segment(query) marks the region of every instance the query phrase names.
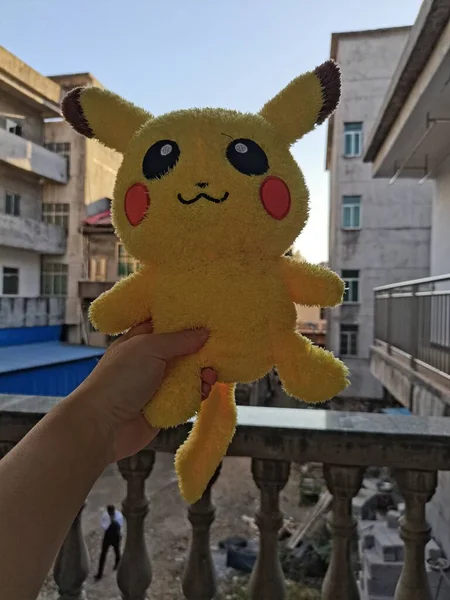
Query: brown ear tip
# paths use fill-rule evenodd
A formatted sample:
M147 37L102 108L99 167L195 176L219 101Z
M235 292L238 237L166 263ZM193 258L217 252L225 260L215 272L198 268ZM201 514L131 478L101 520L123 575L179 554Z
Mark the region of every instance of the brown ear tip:
M323 100L323 104L318 116L316 123L319 124L323 123L335 110L339 102L341 93L341 71L339 66L334 60L330 59L319 66L313 71L318 78L322 88Z
M86 88L82 87L76 87L66 94L61 103L61 111L63 116L70 125L79 133L86 137L90 138L94 138L94 133L84 113L81 101L81 97Z

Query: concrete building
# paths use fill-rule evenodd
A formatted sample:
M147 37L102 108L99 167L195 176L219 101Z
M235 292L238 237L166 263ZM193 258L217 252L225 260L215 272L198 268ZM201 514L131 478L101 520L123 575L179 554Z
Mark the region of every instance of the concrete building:
M4 49L0 47L0 265L2 281L0 287L0 327L17 337L17 328L65 325L65 338L72 343L86 342L79 290L80 282L88 278L88 271L80 225L89 212L89 206L104 197L111 197L116 173L121 159L117 153L79 135L61 118L59 106L62 95L77 85L102 85L89 73L44 77Z
M52 148L59 147L67 148L70 155L70 174L68 183L63 195L55 186L47 186L44 196L44 208L61 206L64 213L67 217L67 251L64 257L54 261L43 261L44 283L48 274L50 278L55 271L62 270L67 273L67 284L66 293L67 297L65 322L68 341L76 343L89 341L85 338L84 320L79 292L80 282L89 278L89 268L84 247L84 239L81 229L84 218L97 209L97 201L107 197L112 197L116 174L121 161L121 155L93 140L88 139L76 133L63 119L57 121L46 123L46 144ZM89 86L104 87L90 73L54 76L50 78L60 86L62 96L75 86Z
M41 258L46 255L50 261L64 256L66 249L66 235L63 226L46 222L42 220L42 205L46 188L50 185L63 194L69 180L65 158L45 148L45 119L59 117L60 88L57 84L39 74L0 47L0 277L0 296L12 298L38 298L41 294ZM12 314L18 311L11 309Z
M365 161L372 163L375 185L389 183L393 194L408 180L415 186L414 195L422 198L423 207L428 210L428 195L424 186L432 186L431 242L430 265L423 278L415 281L413 277L397 277L393 284L375 290L376 319L375 326L375 339L371 355L371 371L386 391L417 415L450 416L450 116L450 2L446 0L425 0L410 34L366 145ZM429 507L428 516L436 538L450 557L450 475L440 473L438 492ZM409 205L399 194L400 206L404 221L408 218Z
M84 240L84 261L87 266L87 277L79 283L79 294L83 315L83 321L87 338L90 345L99 346L106 346L111 338L94 330L88 319L88 311L90 303L102 293L110 289L119 279L136 271L140 264L127 253L124 247L117 239L111 222L110 207L110 202L109 198L103 198L89 206L89 215L84 219L81 229Z
M351 372L351 386L341 395L350 401L354 399L369 400L382 398L383 387L370 372L369 361L374 325L374 311L373 288L382 284L425 276L429 271L431 211L431 189L429 184L420 187L409 181L401 180L395 187L389 186L387 181L372 179L372 169L363 159L367 143L410 32L409 27L332 34L331 55L341 66L343 79L342 101L329 123L326 166L330 174L330 204L329 259L330 267L341 275L348 285L343 307L328 311L328 328L327 347L344 360Z

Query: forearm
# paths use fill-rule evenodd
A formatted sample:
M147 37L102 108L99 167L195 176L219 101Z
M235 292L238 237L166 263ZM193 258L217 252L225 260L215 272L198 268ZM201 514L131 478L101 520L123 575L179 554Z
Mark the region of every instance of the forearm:
M93 484L107 464L110 445L107 434L101 432L89 407L88 398L81 392L75 392L37 424L29 434L0 462L0 557L0 584L1 596L6 600L30 600L35 598L71 524Z

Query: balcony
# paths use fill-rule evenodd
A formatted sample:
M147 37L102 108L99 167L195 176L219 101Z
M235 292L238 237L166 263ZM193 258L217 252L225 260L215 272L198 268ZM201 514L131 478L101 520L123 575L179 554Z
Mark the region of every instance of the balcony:
M79 297L84 300L93 300L97 298L100 294L109 290L117 282L113 281L98 281L81 280L79 283Z
M64 229L59 226L31 219L26 219L4 214L0 214L0 239L3 246L16 248L33 251L41 254L62 255L66 252L66 234Z
M428 394L428 401L434 396L442 406L439 414L447 414L447 406L450 402L450 274L384 286L375 289L375 341L372 349L371 366L372 372L395 397L415 412L423 414L424 394ZM429 414L438 414L430 409Z
M278 534L283 522L279 496L289 479L291 463L323 462L326 484L333 499L328 525L332 541L331 559L322 588L322 600L357 600L361 597L350 558L350 549L355 530L352 514L352 500L360 488L366 467L376 465L390 467L405 501L405 514L400 527L405 546L403 570L397 585L396 600L431 600L433 596L427 579L424 549L430 534L425 515L426 504L435 494L438 470L449 469L450 419L409 417L310 410L251 407L239 407L237 432L229 450L224 470L239 457L251 457L251 473L260 498L256 519L259 530L259 554L250 579L247 597L251 600L285 600L287 596L278 550ZM121 461L118 466L127 488L123 504L127 532L123 554L117 573L117 590L111 587L104 599L121 595L124 600L144 599L152 583L152 571L146 537L148 520L153 531L166 526L156 517L148 517L149 501L145 494L146 481L150 477L148 489L152 490L152 472L157 453L174 453L187 436L192 424L188 423L176 428L163 431L150 446L133 457ZM184 560L184 574L180 578L183 595L169 596L191 600L213 600L217 590L217 581L210 543L210 529L215 519L214 488L224 475L219 469L202 498L195 504L185 508L192 527L190 547ZM54 578L61 597L82 598L89 573L89 557L82 532L82 509L70 529L55 565ZM8 452L59 399L0 396L0 451ZM179 528L178 500L169 505L169 518L175 521L171 533ZM173 558L172 580L180 556L176 556L179 546L175 543L170 551ZM217 495L215 503L221 505L221 520L227 513L223 496ZM156 568L154 585L163 573ZM155 547L156 560L161 559L161 549ZM98 586L91 597L101 598ZM153 480L162 466L158 461Z
M65 158L54 153L39 145L0 128L0 160L23 171L30 173L54 183L64 184L68 183L67 164Z
M65 298L59 297L0 297L0 329L62 325L64 322L65 302Z

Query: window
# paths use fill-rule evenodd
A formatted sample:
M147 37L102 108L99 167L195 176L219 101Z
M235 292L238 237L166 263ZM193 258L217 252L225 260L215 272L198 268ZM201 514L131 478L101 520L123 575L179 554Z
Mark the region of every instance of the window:
M67 203L44 203L42 206L42 220L47 223L63 226L67 232L68 231L69 223L69 213L70 205Z
M41 284L42 294L46 296L67 296L67 289L68 267L66 264L58 263L43 263L41 279Z
M361 196L342 196L342 229L359 229L361 225L361 217L360 219L361 211L360 205L361 203Z
M104 257L96 257L90 259L89 264L89 281L99 281L103 282L106 281L107 273L107 259Z
M358 325L348 325L342 324L340 332L340 356L357 356L358 352Z
M2 293L5 295L18 295L19 291L19 269L10 267L3 267L3 282Z
M60 155L61 156L65 157L67 164L67 170L68 176L70 173L70 143L66 142L45 142L44 147L51 151Z
M345 284L345 289L343 301L345 303L355 303L359 302L359 270L342 270L342 278Z
M22 135L22 128L21 124L14 120L6 118L6 129L8 132L21 137Z
M130 255L127 252L122 244L118 244L118 276L123 277L133 273L137 271L139 267L139 262Z
M20 195L6 190L5 201L5 214L16 216L20 216L20 202L21 198Z
M344 157L355 157L360 155L362 151L362 122L349 122L344 124Z

